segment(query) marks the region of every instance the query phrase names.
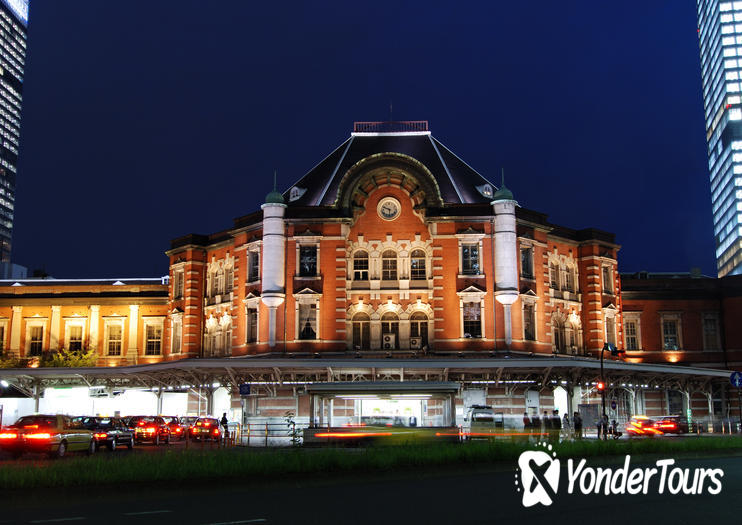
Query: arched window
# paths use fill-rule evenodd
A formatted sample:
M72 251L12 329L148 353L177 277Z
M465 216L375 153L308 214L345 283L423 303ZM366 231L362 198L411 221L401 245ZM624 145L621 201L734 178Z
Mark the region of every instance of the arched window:
M410 317L410 338L420 338L420 349L428 344L428 316L422 312L414 312Z
M369 256L367 252L359 249L353 256L353 281L369 281Z
M419 249L412 251L410 258L411 258L411 273L410 278L413 280L423 280L427 279L426 264L426 256L424 251Z
M571 322L567 322L565 325L565 341L567 352L575 354L579 346L578 328L575 324Z
M382 280L397 280L397 254L392 250L385 250L382 255Z
M398 348L399 338L399 318L395 313L387 312L382 316L381 321L382 343L382 349L393 349Z
M370 348L370 318L366 313L360 312L353 316L352 320L353 340L353 348L356 350L364 350Z

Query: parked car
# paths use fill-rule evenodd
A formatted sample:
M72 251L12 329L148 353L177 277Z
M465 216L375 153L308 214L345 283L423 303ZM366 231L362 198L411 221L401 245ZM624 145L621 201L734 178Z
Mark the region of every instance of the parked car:
M96 445L92 432L84 427L81 422L64 415L33 415L21 417L15 424L0 430L0 448L8 451L16 458L26 452L47 454L53 457L64 457L67 452L82 451L89 455L95 453Z
M215 441L219 441L222 436L219 420L214 418L201 417L203 418L198 418L194 424L192 431L192 438L195 440L202 440L206 441L212 439Z
M105 446L114 452L119 446L125 446L129 449L132 449L134 445L134 432L129 429L121 418L93 417L81 417L80 419L84 427L92 431L94 439L98 448Z
M198 420L198 417L194 416L179 417L179 422L182 427L183 428L187 438L192 438L192 431L196 421Z
M164 442L169 444L171 437L170 428L163 418L159 416L134 416L129 418L128 423L128 428L134 432L135 443L142 443L150 440L154 445L159 445Z
M655 421L643 415L639 415L631 418L626 424L625 428L626 432L629 437L636 436L653 436L662 434L662 432L655 427Z
M687 433L692 430L689 426L687 419L678 415L671 415L667 416L663 416L655 421L654 427L659 430L664 434L678 434Z
M169 426L172 439L181 440L186 439L187 427L183 428L178 417L168 416L162 416L165 421Z

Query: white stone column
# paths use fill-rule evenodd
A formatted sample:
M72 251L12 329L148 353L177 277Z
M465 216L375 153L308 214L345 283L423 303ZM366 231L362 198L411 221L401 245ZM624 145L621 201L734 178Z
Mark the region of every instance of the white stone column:
M262 272L261 281L262 287L261 300L269 310L269 346L274 347L276 343L276 310L285 301L285 274L286 270L285 255L285 229L283 217L287 205L274 201L281 197L279 193L273 200L270 193L268 201L260 207L263 211Z
M518 298L519 294L518 265L518 257L515 208L517 204L512 195L505 187L504 183L495 195L495 199L492 203L495 217L494 225L495 229L495 277L495 299L505 307L504 318L506 345L508 349L512 341L511 306Z
M55 305L51 306L52 313L51 317L50 332L49 334L50 338L50 345L49 347L51 351L55 351L59 350L59 344L61 313L61 306Z
M91 305L90 308L89 336L89 348L97 354L98 347L99 327L100 317L99 319L100 311L100 305Z
M139 310L139 305L129 305L130 312L129 317L129 329L128 346L126 355L129 362L138 363L138 332Z
M22 306L12 306L12 312L13 310L11 325L10 352L15 356L20 357L20 346L22 323Z

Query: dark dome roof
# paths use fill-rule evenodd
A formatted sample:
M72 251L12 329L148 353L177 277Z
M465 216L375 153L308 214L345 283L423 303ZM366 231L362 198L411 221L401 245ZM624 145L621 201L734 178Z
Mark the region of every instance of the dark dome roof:
M330 206L336 203L341 181L350 168L363 159L383 153L395 153L412 157L426 167L432 175L440 191L443 204L459 204L490 203L494 196L495 186L431 135L424 122L424 131L385 131L390 128L386 126L382 132L353 132L351 136L289 189L283 194L290 205L307 206ZM393 123L374 123L378 124L395 124Z

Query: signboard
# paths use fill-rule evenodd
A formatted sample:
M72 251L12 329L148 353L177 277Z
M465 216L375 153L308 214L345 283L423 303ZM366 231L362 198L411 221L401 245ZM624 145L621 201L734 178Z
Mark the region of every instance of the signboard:
M731 385L737 388L742 388L742 372L740 372L734 371L730 376L730 381Z
M18 20L18 21L22 23L25 28L28 24L29 2L31 0L2 0L3 4L5 4L14 14Z
M244 383L239 385L239 390L240 396L249 396L250 394L251 389L250 388L250 384Z

